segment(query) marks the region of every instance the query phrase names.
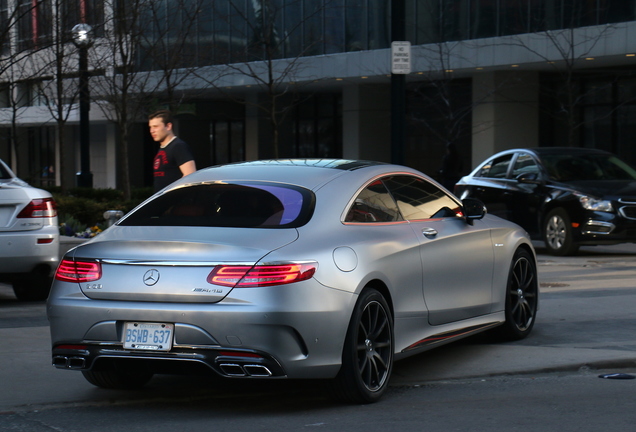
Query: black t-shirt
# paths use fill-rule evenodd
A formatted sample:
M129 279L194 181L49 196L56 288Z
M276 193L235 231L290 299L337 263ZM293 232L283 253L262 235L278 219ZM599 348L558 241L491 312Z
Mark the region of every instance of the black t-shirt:
M154 171L154 188L156 192L161 189L182 177L182 173L179 167L184 163L193 160L192 154L189 148L185 142L178 138L176 138L165 147L159 149L154 159L153 167Z

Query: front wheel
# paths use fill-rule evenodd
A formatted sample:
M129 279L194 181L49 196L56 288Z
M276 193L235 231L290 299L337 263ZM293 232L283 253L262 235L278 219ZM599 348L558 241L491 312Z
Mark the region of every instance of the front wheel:
M519 340L525 338L531 331L534 325L538 308L538 296L539 290L536 264L533 255L525 249L519 249L514 256L510 268L506 287L505 306L505 323L496 329L500 336L508 340Z
M367 288L361 294L356 304L348 329L343 349L341 370L332 384L334 395L340 400L352 403L371 403L379 400L387 388L392 370L394 345L393 324L390 310L384 297L380 292L372 288Z
M574 243L573 232L570 219L567 213L562 208L558 208L551 211L546 217L543 231L545 244L548 251L551 255L561 256L572 255L578 250L579 246Z

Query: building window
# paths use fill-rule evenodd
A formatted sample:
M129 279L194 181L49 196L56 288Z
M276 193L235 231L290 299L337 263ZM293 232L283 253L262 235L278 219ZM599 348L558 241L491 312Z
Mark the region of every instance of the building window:
M287 154L291 157L310 158L339 158L342 154L342 127L341 122L342 114L340 95L322 94L310 98L297 106L295 112L295 121L294 134L291 140L293 148L284 149L283 153Z
M11 86L8 84L0 84L0 108L7 108L11 107L11 103L10 92Z
M61 5L61 15L62 28L70 35L71 30L77 23L86 23L92 25L94 37L102 37L104 33L104 0L66 0Z
M48 102L44 93L45 82L32 80L20 82L16 85L17 91L16 105L20 107L29 106L46 106Z
M221 121L212 121L210 124L210 136L211 160L213 165L223 164L233 162L241 161L245 160L245 144L244 121L229 121L223 120Z
M53 26L52 12L50 0L19 0L18 11L18 45L21 50L44 47L51 43L52 39L52 24Z
M8 0L0 0L0 56L4 56L9 54L10 49L9 38L11 29L9 19Z

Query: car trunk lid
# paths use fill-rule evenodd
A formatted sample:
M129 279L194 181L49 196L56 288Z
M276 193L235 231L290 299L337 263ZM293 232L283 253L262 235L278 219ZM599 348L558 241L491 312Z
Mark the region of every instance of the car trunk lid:
M71 252L76 261L95 260L101 263L102 275L98 280L80 283L81 292L92 299L163 302L218 302L224 298L233 288L209 284L207 280L208 275L218 264L235 264L254 265L271 251L294 241L298 237L295 229L274 230L258 229L251 230L226 228L164 228L163 236L159 227L114 227L113 233L109 230L103 233L105 238L82 245ZM135 240L125 240L132 237L132 231L135 231ZM180 236L170 235L170 231L178 232ZM166 240L155 240L162 237Z
M5 182L0 182L0 231L12 231L33 230L41 228L44 222L40 219L29 218L25 219L16 219L16 217L23 208L28 205L31 199L23 187L17 187Z

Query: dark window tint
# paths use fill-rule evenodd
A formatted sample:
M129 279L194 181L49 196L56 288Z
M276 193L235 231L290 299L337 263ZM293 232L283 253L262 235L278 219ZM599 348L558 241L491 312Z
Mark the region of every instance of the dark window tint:
M477 173L477 177L500 178L505 178L512 158L512 154L510 155L506 155L490 161L484 164Z
M11 179L12 177L9 171L5 168L3 164L0 163L0 179L4 180L7 179Z
M512 177L516 178L521 175L532 174L539 174L539 168L535 160L529 154L525 153L520 153L515 162L513 168Z
M266 183L220 184L215 183L178 188L157 197L140 208L119 223L125 226L192 226L257 228L297 227L307 223L313 210L314 198L311 192L301 188L290 186L271 185Z
M345 222L364 222L368 223L383 222L390 222L403 220L400 215L395 202L381 181L375 181L365 188L356 198L345 219Z
M462 216L463 214L458 203L435 185L419 178L410 176L395 176L383 180L397 202L400 211L405 219L412 220Z
M543 162L547 168L552 180L564 182L577 181L586 181L590 180L594 181L605 180L636 180L636 171L626 163L614 156L610 155L578 155L553 154L543 156Z

